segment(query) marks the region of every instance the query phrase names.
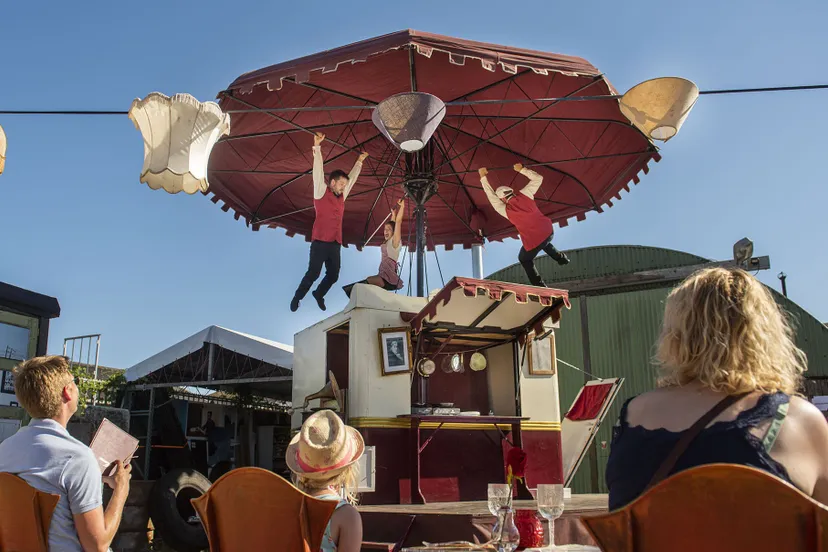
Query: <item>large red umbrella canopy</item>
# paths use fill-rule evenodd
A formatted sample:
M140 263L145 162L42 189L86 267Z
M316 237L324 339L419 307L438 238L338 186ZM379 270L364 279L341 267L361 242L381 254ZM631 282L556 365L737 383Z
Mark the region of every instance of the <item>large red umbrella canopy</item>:
M541 211L563 227L571 216L581 220L588 211L601 211L644 170L651 159L660 160L655 146L620 113L617 98L594 98L617 93L597 68L580 58L469 41L406 30L268 67L240 76L219 96L222 109L231 113L232 132L214 147L209 168L210 190L224 210L232 209L257 231L261 226L284 228L289 235L310 236L314 219L311 151L313 132L324 132L328 138L322 147L326 173L337 168L349 171L361 149L371 154L347 202L343 223L343 243L362 246L406 189L425 202L428 245L465 245L518 236L514 227L493 210L480 184L477 168L488 167L491 186L507 185L519 190L527 180L512 170L513 163L522 163L545 177L536 199ZM403 154L381 134L371 121L373 107L388 96L407 91L429 92L447 103L445 118L426 148L417 154ZM369 243L379 245L381 232Z

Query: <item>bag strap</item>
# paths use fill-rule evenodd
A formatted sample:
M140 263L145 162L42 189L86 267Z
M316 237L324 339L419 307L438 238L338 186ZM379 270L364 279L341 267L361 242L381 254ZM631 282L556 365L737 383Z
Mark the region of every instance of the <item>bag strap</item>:
M747 393L736 395L728 395L709 410L690 427L682 432L679 440L660 466L645 489L645 491L649 489L661 481L669 475L677 462L692 442L710 422L726 409L747 395Z

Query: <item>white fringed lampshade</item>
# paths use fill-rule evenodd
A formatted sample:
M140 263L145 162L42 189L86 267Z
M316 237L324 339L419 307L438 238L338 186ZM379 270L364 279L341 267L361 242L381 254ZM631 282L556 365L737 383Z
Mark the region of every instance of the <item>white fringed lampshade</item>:
M140 180L154 190L161 189L173 194L183 191L188 194L207 191L209 186L207 179L208 160L212 149L221 136L230 134L230 115L222 112L216 102L200 102L188 94L177 94L170 98L156 91L142 100L136 99L129 110L129 116L144 138L144 162Z
M380 102L373 111L372 120L377 128L394 144L404 152L414 152L423 148L436 130L445 115L445 105L440 99L433 95L419 92L407 92L394 95Z
M0 128L0 174L2 174L4 170L6 154L7 145L7 141L5 133L1 125Z
M693 82L679 77L664 77L646 81L631 88L619 101L622 113L642 132L651 139L667 141L677 134L699 96L699 89Z

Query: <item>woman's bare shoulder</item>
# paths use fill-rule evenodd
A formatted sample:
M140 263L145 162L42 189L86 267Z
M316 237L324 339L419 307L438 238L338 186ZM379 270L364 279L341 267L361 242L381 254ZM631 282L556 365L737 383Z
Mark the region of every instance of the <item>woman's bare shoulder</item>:
M814 432L818 432L813 436L822 435L828 440L828 421L823 413L816 406L805 399L797 396L791 396L788 417L795 420L805 428Z
M349 524L361 521L361 517L357 508L349 503L336 509L331 519L336 522L343 524Z

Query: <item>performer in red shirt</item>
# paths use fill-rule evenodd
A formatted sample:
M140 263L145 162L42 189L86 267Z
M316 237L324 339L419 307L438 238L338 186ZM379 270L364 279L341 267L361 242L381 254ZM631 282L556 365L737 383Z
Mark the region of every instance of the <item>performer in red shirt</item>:
M313 160L314 205L316 215L313 227L308 270L300 283L290 304L291 311L295 312L312 285L320 275L323 263L325 267L325 276L312 294L321 310L326 310L324 297L334 283L338 280L340 268L340 257L342 241L342 222L345 202L360 173L363 161L369 156L366 152L362 152L349 174L339 169L332 171L326 184L324 172L321 145L325 138L324 134L318 133L314 137Z
M478 170L483 188L493 208L512 223L516 227L523 245L517 259L523 266L532 285L539 286L546 286L536 268L534 262L535 257L542 251L561 265L569 264L569 258L552 245L553 231L552 221L539 210L534 199L535 194L541 186L544 177L518 163L513 166L514 170L529 178L529 183L517 193L507 186L500 186L496 191L492 189L487 180L487 169L482 167Z

